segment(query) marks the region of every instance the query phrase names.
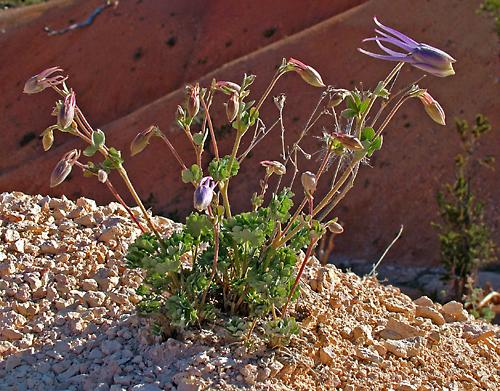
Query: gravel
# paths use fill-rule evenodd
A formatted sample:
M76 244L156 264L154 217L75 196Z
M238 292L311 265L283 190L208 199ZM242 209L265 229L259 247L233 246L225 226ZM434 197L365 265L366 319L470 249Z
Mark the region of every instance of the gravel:
M500 382L500 328L471 319L460 303L451 302L442 306L425 297L413 301L393 286L383 286L374 278L361 278L351 273L344 273L331 264L323 268L314 258L308 266L302 286L302 297L294 310L302 328L301 336L293 338L288 348L271 348L264 338L259 324L249 342L242 341L231 335L220 323L163 340L151 334L149 321L135 315L134 306L140 299L135 292L143 277L140 271L124 268L123 258L128 246L140 233L119 203L99 206L92 200L80 198L74 202L64 197L58 199L12 192L0 194L0 390L127 390L142 391L175 390L179 391L264 389L269 390L392 389L401 390L474 389L498 390ZM176 223L161 217L154 217L164 236L179 228Z

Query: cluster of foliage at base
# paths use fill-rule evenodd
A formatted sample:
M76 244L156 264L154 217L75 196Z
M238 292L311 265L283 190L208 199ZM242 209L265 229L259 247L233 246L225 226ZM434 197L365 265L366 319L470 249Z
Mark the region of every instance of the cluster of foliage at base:
M288 315L288 305L300 295L299 283L309 260L325 233L341 234L344 230L332 213L353 186L360 166L382 147L384 131L399 109L409 100L418 99L431 119L441 125L445 125L445 114L440 104L424 89L417 84L421 79L397 87L400 70L408 64L435 76L444 77L454 74L452 57L439 49L416 41L394 29L383 25L375 18L380 36L368 39L376 42L386 54L378 54L359 49L365 55L398 63L371 91L361 87L349 90L325 85L317 70L293 58L283 59L259 100L248 100L255 75L245 75L240 83L214 80L210 86L188 85L185 103L177 107L176 122L192 147L192 163L174 147L167 134L154 124L136 135L130 146L132 156L141 153L154 138L164 143L179 165L180 180L193 189L193 208L198 211L190 214L182 228L168 237L161 236L128 176L122 152L106 144L107 138L103 131L92 127L76 102L76 94L67 84L67 78L59 67L52 67L30 78L24 86L24 93L33 94L50 88L64 99L57 102L53 112L58 122L44 131L42 141L44 150L50 150L57 131L79 138L88 145L83 151L75 149L64 155L51 174L51 186L57 186L66 179L74 167L80 168L87 177L98 178L123 206L143 233L130 247L126 259L129 267L145 269L146 277L138 291L143 297L137 308L158 321L156 330L160 332L168 328L180 329L223 318L228 319L227 328L236 335L250 335L259 319L271 344L285 344L299 330L294 318ZM275 120L266 123L259 112L279 80L289 73L299 75L308 85L323 89L320 98L299 135L287 134L283 118L286 99L284 94L275 95L273 102L277 111ZM281 148L272 159L260 161L262 177L251 199L252 210L232 215L229 187L246 158L274 129L280 130ZM111 176L118 174L143 214L138 219L111 182ZM217 128L230 129L235 141L229 153L220 154ZM319 150L309 153L304 150L303 142L314 129L321 144ZM227 124L215 126L211 110L219 103L223 103ZM318 155L317 168L312 171L301 170L302 162ZM294 195L291 190L299 177L302 187L299 194ZM318 126L320 119L330 119L328 128ZM206 155L213 157L207 165L202 164ZM402 51L386 48L386 42ZM82 153L88 160L82 162Z
M475 155L479 140L482 136L491 130L491 126L486 118L478 114L472 127L464 120L456 120L456 129L460 139L463 152L458 154L455 158L456 178L454 183L445 184L444 191L438 192L437 197L439 212L443 222L434 226L438 229L441 248L441 262L448 272L447 278L453 282L454 295L460 300L464 294L472 294L474 283L470 285L470 280L475 282L479 267L495 261L497 249L492 237L492 231L485 221L483 204L478 201L471 188L471 180L477 175L479 167L493 168L494 159L491 155L478 159Z

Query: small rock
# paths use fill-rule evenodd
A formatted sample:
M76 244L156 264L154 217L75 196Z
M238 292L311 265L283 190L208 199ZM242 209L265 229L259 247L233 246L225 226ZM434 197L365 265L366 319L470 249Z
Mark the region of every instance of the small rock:
M326 365L328 365L332 364L336 356L333 347L324 347L320 349L319 353L319 357L321 362Z
M102 352L106 355L110 355L120 350L121 350L122 346L120 342L116 340L106 340L101 344L101 348Z
M257 368L257 366L252 364L246 364L244 367L240 368L240 372L246 382L247 383L252 385L256 383L258 373Z
M83 297L89 307L97 307L101 306L104 302L106 298L106 294L102 292L98 292L90 291L88 293L87 291Z
M1 330L1 333L2 337L9 341L17 340L21 340L23 336L23 333L15 329L10 327L6 327Z
M422 336L426 335L425 331L419 329L406 323L397 320L393 318L390 318L387 323L385 328L380 332L380 337L387 339L404 339L418 336Z
M85 279L80 282L80 284L81 288L85 291L97 291L98 287L98 284L96 280L92 279Z
M463 304L455 301L450 301L442 306L441 311L445 318L447 322L463 321L468 320L468 316L467 311L463 309Z
M431 319L433 323L439 326L443 325L445 322L445 320L441 313L431 306L416 305L416 310L416 314L415 312L416 317L421 317Z
M399 340L384 340L384 346L388 351L399 357L405 358L417 356L423 350L425 341L422 337L418 336L416 337Z
M365 348L363 347L357 346L355 351L356 353L356 357L357 357L363 360L376 363L380 363L384 360L379 356L378 352L370 350L369 348Z
M1 263L0 266L0 277L5 277L14 274L16 271L15 263L11 261L6 261L8 262Z

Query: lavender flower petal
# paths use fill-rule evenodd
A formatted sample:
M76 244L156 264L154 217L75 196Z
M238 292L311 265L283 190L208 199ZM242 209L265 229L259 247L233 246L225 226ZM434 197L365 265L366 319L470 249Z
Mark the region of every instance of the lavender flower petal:
M389 27L385 26L378 21L376 17L374 17L374 22L382 29L397 37L403 41L408 44L418 45L418 42L415 41L409 37L402 33L396 30Z
M369 56L379 59L393 61L397 61L410 62L411 60L406 55L398 56L383 55L372 53L358 47L358 51Z
M396 46L409 52L415 49L415 45L411 46L406 44L401 41L394 38L388 37L390 38L380 37L375 37L371 38L367 38L363 40L363 42L368 41L382 41L390 43Z

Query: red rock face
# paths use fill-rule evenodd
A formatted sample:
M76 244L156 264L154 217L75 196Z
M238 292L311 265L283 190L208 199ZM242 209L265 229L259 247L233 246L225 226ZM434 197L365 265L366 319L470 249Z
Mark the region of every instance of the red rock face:
M96 181L84 178L76 171L68 182L55 189L48 189L48 178L53 167L66 150L82 145L61 134L57 134L54 149L44 154L37 135L55 120L49 115L56 95L49 92L33 96L21 95L24 80L48 66L61 65L70 76L70 85L77 91L77 100L94 126L105 130L110 144L128 153L128 144L137 132L154 123L167 132L185 161L192 162L194 157L183 135L174 124L175 107L183 98L183 86L196 79L207 86L213 78L239 82L245 72L258 75L253 93L258 99L282 57L296 57L318 69L326 83L348 88L362 80L366 86L373 86L390 71L391 64L371 59L355 51L363 38L373 34L372 15L418 39L446 50L457 59L455 76L443 79L428 77L421 83L444 106L449 124L445 129L431 122L418 102L410 102L399 114L388 130L382 151L374 155L370 166L362 167L355 187L336 212L345 227L345 233L336 240L336 254L354 257L377 258L403 223L406 230L387 258L422 264L437 262L439 244L429 222L438 219L434 194L442 183L453 179L453 157L458 151L458 141L453 128L453 118L457 116L472 120L478 112L488 116L495 128L499 118L494 54L497 40L490 20L475 14L478 3L458 1L417 3L410 1L314 1L314 8L302 1L245 1L229 3L225 1L189 2L177 1L122 2L117 9L104 11L90 27L50 38L43 31L44 26L63 27L71 20L83 20L100 1L68 2L16 27L4 16L0 21L7 27L0 39L2 51L0 125L3 137L0 147L0 189L73 196L84 194L105 203L113 198ZM181 183L176 163L165 147L155 141L144 154L126 160L126 165L142 196L157 212L182 217L191 210L192 189ZM320 94L319 90L305 85L297 75L288 74L273 92L287 94L286 117L287 141L293 142L305 123ZM236 209L244 209L263 172L256 171L259 160L279 158L279 132L272 132L268 141L263 143L245 163L238 178L231 183L230 196ZM500 196L498 175L484 171L475 180L476 189L486 203L488 219L497 228L500 218L497 202ZM492 132L485 140L480 152L498 155L499 132ZM230 153L234 135L225 131L220 137L222 154ZM421 77L420 71L406 67L400 79L408 83ZM277 115L274 105L270 104L262 110L262 119L271 124ZM214 116L215 128L223 126L222 99L214 103L220 112ZM333 129L330 119L313 128L312 135L320 135L323 129ZM311 138L304 148L310 153L318 147L317 139ZM120 189L119 178L112 176L113 183Z

